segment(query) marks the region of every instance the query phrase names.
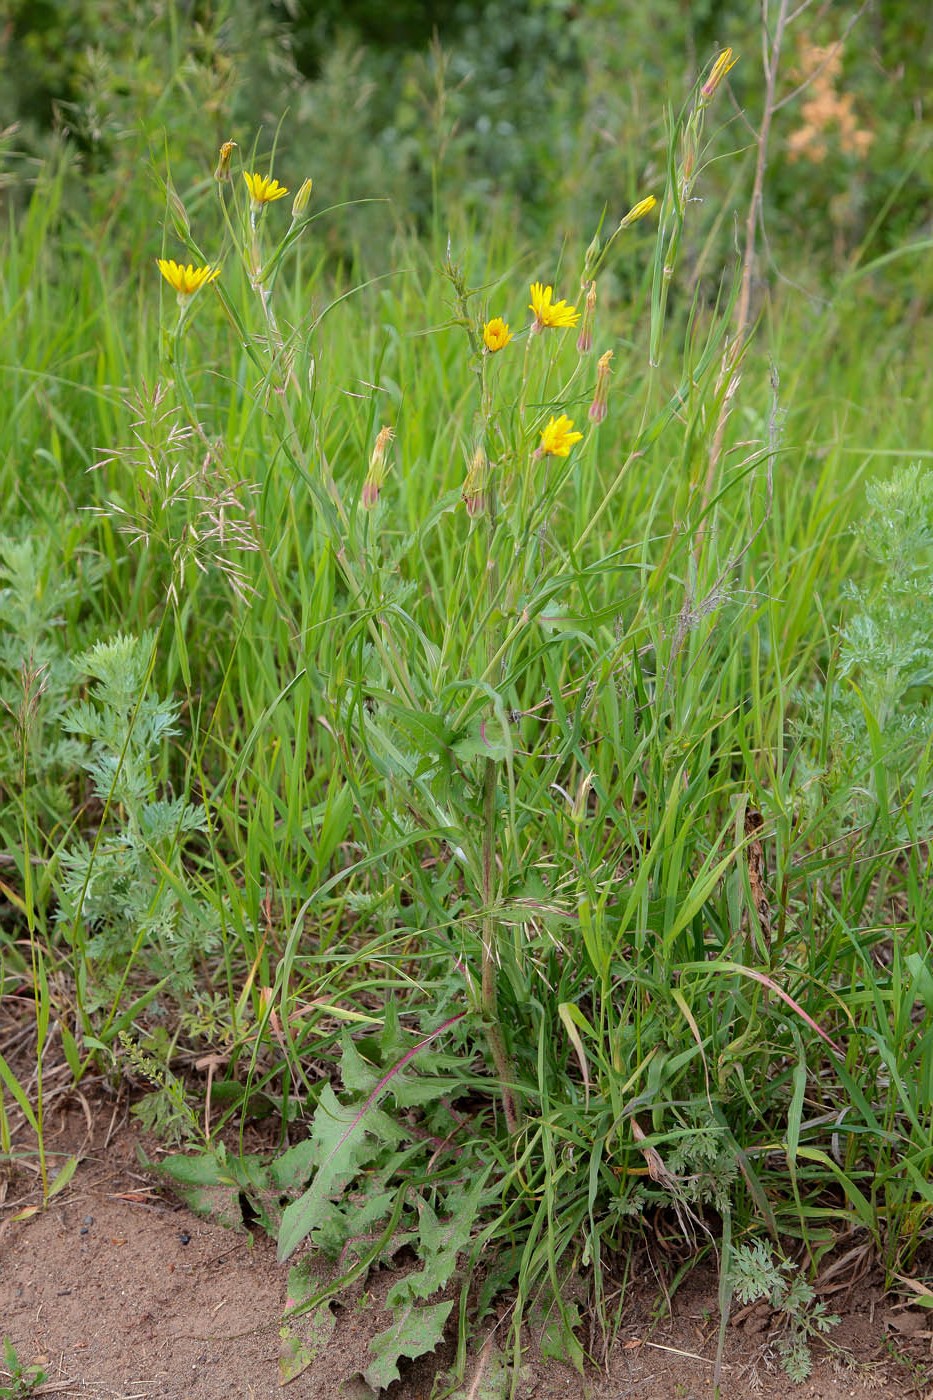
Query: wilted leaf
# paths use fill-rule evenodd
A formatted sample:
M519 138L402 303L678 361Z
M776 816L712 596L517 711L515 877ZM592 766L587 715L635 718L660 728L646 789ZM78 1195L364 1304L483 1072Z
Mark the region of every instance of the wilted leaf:
M330 1340L336 1326L336 1318L327 1303L322 1303L306 1312L290 1317L289 1313L321 1290L324 1281L312 1273L307 1262L303 1261L289 1270L286 1306L280 1329L280 1349L279 1362L280 1384L286 1385L302 1373L323 1351Z

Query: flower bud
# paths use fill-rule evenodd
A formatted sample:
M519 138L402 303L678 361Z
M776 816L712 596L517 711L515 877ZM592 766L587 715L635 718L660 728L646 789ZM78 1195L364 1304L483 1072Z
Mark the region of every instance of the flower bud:
M690 183L696 165L697 151L697 135L694 122L693 119L683 132L681 142L681 182L686 187Z
M594 424L600 424L607 417L610 367L614 352L610 349L603 354L599 359L597 367L597 378L593 400L590 407L588 416Z
M596 283L594 279L590 284L585 301L583 318L577 343L577 349L580 354L587 354L592 349L593 331L597 296L596 291Z
M167 190L167 198L169 213L176 234L181 241L186 242L190 236L190 223L185 206L172 185L168 183Z
M512 334L507 323L500 317L495 317L484 324L482 334L484 353L494 354L504 348L512 338Z
M377 436L370 460L369 469L364 483L361 500L362 507L367 510L373 509L378 502L387 472L385 460L388 445L394 437L394 430L389 426L383 426Z
M220 148L218 162L214 174L214 179L219 183L224 183L230 181L230 163L233 151L237 148L237 143L231 140L223 143Z
M722 81L738 60L733 55L732 47L727 47L718 56L706 81L703 85L700 92L700 98L703 103L707 102L712 98Z
M601 250L600 235L596 233L585 254L584 268L581 280L581 289L585 289L599 260Z
M652 195L643 199L634 205L623 218L620 223L619 228L624 229L644 217L654 209L657 203L656 197Z
M485 512L487 503L486 492L489 470L488 458L481 443L476 449L470 463L462 491L462 498L468 515L472 520Z
M296 221L304 216L309 204L313 185L312 178L307 178L303 182L294 199L292 209L292 219Z

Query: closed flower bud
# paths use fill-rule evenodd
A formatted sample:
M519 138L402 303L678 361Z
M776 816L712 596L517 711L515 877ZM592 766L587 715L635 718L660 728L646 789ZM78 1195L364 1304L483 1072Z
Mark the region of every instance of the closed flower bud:
M723 50L718 56L706 81L701 88L700 96L701 102L708 102L713 96L724 78L738 60L733 55L731 47Z
M186 241L190 236L190 222L184 204L172 186L167 186L167 198L170 217L176 234L181 241Z
M594 424L600 424L607 417L610 367L614 351L608 350L599 359L597 369L597 380L593 400L590 407L588 416Z
M220 148L218 162L214 174L214 179L219 183L224 183L230 181L230 163L233 151L237 148L237 143L231 140L223 143Z
M693 121L683 131L681 146L682 156L681 179L684 186L688 185L693 175L696 164L697 150L697 139Z
M618 226L623 230L644 217L654 209L657 203L656 197L652 195L643 199L634 205L623 218Z
M313 184L312 178L306 178L302 184L294 199L292 209L292 219L297 220L303 217L309 205Z
M585 254L584 267L581 283L581 289L585 289L591 279L591 275L599 260L601 249L599 234L597 233L594 237Z
M493 354L497 353L509 343L512 337L508 324L500 317L495 317L484 324L482 334L484 353Z
M383 426L377 436L370 460L369 469L364 483L361 500L362 507L367 510L373 509L378 502L387 472L385 459L388 445L394 437L394 430L389 426Z
M469 517L473 519L485 512L487 503L486 492L489 469L488 460L483 446L479 445L473 454L462 491L462 498Z
M596 291L596 284L595 280L590 284L585 301L583 318L577 344L577 349L580 354L587 354L592 349L593 331L597 296Z

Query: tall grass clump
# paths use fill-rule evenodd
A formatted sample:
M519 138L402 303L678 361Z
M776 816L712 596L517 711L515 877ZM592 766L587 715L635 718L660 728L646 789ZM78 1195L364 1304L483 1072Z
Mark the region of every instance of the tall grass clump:
M695 1258L716 1255L724 1319L732 1296L767 1297L788 1317L788 1364L805 1374L807 1340L832 1324L812 1285L840 1241L895 1272L910 1269L930 1229L931 971L927 941L929 628L914 624L929 566L929 481L907 466L872 487L858 535L862 476L881 450L908 462L930 411L899 326L886 342L884 448L863 410L879 374L856 354L828 356L843 323L857 340L874 322L858 290L885 267L853 265L821 312L788 300L769 332L770 364L753 339L756 204L741 266L690 280L718 246L701 209L714 113L734 57L725 50L669 125L656 182L545 252L520 246L504 224L466 223L436 203L433 241L392 233L385 206L358 211L384 230L385 265L343 263L328 252L328 172L287 167L274 145L225 140L215 161L183 184L159 166L162 235L141 278L125 278L118 250L90 244L66 205L67 159L49 165L5 243L4 326L17 368L4 377L1 696L14 721L0 743L4 887L12 907L0 929L3 989L35 1012L25 1038L41 1074L2 1057L4 1151L24 1116L43 1154L41 1064L60 1046L74 1083L95 1072L153 1088L143 1121L199 1149L159 1164L195 1208L268 1229L290 1266L282 1378L298 1375L334 1331L333 1300L396 1263L366 1379L380 1389L457 1325L456 1389L474 1350L517 1373L528 1325L551 1355L603 1361L646 1241L674 1284ZM247 1125L273 1111L275 1152L245 1153ZM55 273L60 246L76 248L66 285ZM508 1333L495 1322L503 1294L511 1299Z

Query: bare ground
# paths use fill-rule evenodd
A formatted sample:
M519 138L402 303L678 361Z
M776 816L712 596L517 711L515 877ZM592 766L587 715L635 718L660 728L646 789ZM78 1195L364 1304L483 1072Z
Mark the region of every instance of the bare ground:
M283 1390L278 1375L279 1329L287 1276L269 1240L231 1232L193 1216L139 1170L135 1151L141 1136L127 1125L112 1136L89 1120L80 1166L70 1184L47 1208L26 1219L14 1219L36 1196L34 1175L10 1163L0 1183L0 1334L11 1339L22 1362L38 1361L47 1373L40 1393L122 1400L245 1400L249 1397L291 1396L295 1400L369 1400L372 1394L362 1381L369 1338L387 1324L377 1281L359 1307L341 1310L335 1336L319 1360ZM747 1310L729 1330L721 1392L724 1400L880 1400L884 1396L933 1400L933 1355L929 1313L900 1308L867 1281L831 1301L844 1320L833 1332L834 1349L815 1348L813 1375L799 1387L791 1384L779 1369L773 1347L773 1319L766 1309ZM529 1357L518 1394L538 1400L698 1400L711 1395L718 1326L715 1274L698 1268L674 1297L673 1318L651 1323L659 1288L653 1276L630 1286L619 1335L605 1369L581 1377L567 1367ZM386 1400L430 1400L435 1375L452 1361L453 1350L416 1362L387 1393ZM467 1375L466 1394L482 1398L482 1337ZM0 1366L0 1397L6 1379Z

